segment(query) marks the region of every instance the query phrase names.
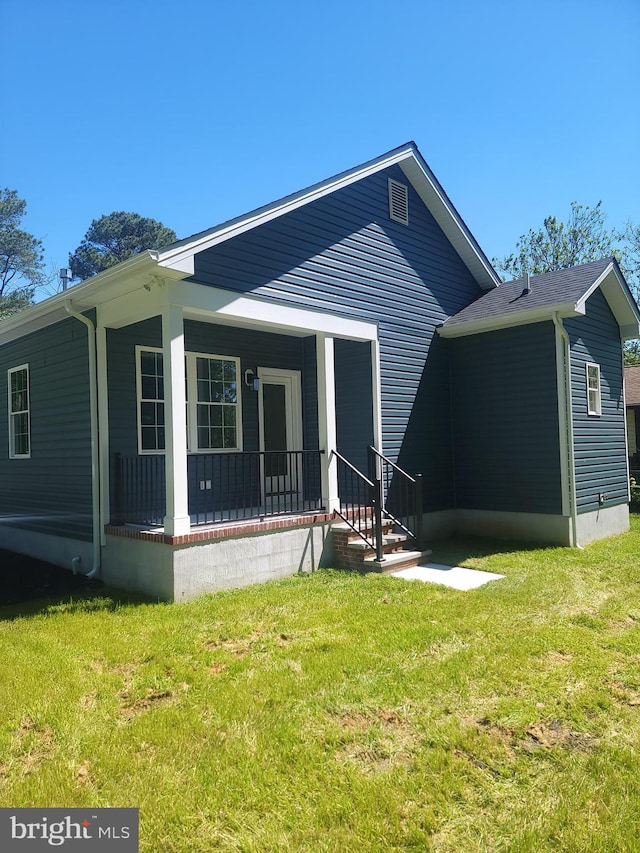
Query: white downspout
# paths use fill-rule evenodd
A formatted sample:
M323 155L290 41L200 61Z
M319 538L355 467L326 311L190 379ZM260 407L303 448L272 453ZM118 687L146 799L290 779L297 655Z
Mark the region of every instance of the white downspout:
M556 311L553 315L553 322L564 343L564 385L565 391L564 398L567 426L567 462L569 469L569 504L572 532L572 543L574 547L581 548L578 542L577 523L577 503L575 477L575 460L573 427L571 381L570 344L569 336Z
M70 300L64 303L67 313L79 320L87 327L87 336L89 367L90 401L91 435L91 465L92 487L93 540L93 562L91 570L83 574L90 579L98 576L100 571L100 504L99 459L97 393L96 350L95 325L89 319L74 309ZM75 557L72 561L72 567L75 574L80 560Z

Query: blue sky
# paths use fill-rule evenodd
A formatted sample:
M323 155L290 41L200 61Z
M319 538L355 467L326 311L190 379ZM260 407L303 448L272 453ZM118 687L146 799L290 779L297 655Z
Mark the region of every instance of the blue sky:
M640 220L640 49L640 0L510 0L397 0L393 3L276 0L223 2L216 0L0 0L3 66L0 88L4 120L0 143L0 186L16 189L29 205L24 227L44 241L47 266L64 267L94 218L121 209L158 219L184 237L356 165L413 139L489 258L509 253L520 235L550 214L565 218L572 200L591 205L602 199L611 226Z

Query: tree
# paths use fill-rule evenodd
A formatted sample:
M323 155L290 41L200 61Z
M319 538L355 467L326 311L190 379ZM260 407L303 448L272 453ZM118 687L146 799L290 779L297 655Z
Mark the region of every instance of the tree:
M134 255L149 249L156 249L173 242L177 239L175 232L154 219L143 217L136 213L114 212L92 222L81 244L69 258L70 267L74 278L85 279L113 266Z
M32 303L35 289L44 280L43 271L43 247L41 241L19 227L26 212L26 202L19 197L16 190L2 189L0 193L0 318L13 314Z
M574 201L571 205L571 212L567 222L559 222L554 215L544 219L542 228L536 231L532 230L518 239L515 252L502 259L493 258L493 264L504 279L517 279L529 273L534 275L566 268L611 256L621 260L621 253L617 245L621 234L604 226L606 217L600 200L595 207L583 206Z

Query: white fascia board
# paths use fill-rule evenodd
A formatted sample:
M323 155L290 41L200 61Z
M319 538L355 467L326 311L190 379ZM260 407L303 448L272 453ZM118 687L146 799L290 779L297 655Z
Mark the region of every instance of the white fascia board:
M485 318L464 323L456 323L449 326L444 325L437 328L438 334L444 338L453 338L466 336L545 321L551 321L556 312L560 317L570 317L584 314L584 310L578 310L576 304L572 302L553 306L495 317Z
M22 337L27 334L49 326L69 316L64 305L71 302L75 310L84 312L125 292L138 288L152 274L157 271L157 264L153 253L145 252L131 258L20 312L12 317L0 322L0 345ZM172 273L162 273L168 276Z
M418 156L406 159L400 164L403 171L440 227L480 286L487 291L501 284L501 280L490 264L460 216L426 163Z
M577 304L582 309L583 314L586 309L586 303L596 290L600 288L615 318L620 326L623 339L637 338L640 334L638 330L640 325L640 311L626 283L620 274L613 261L603 272L583 295Z
M413 146L409 145L348 172L339 175L265 206L186 240L180 245L158 253L159 266L176 268L178 264L183 264L187 258L252 229L317 200L377 172L385 169L415 155Z
M229 291L189 282L169 283L169 303L182 306L186 317L218 323L226 323L247 328L261 328L268 331L301 336L322 333L335 337L361 341L376 341L378 337L378 324L326 312L309 310L274 300L242 295Z

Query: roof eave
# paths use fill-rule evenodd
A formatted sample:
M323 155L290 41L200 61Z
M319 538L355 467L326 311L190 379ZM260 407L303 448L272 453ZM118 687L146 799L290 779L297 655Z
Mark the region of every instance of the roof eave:
M87 311L119 294L123 286L132 289L140 286L158 270L156 253L152 251L144 251L41 302L35 304L0 322L0 344L8 342L38 329L45 327L68 317L65 304L72 303L76 310Z
M483 318L465 322L445 323L437 329L439 335L444 338L453 338L467 336L545 321L551 321L554 315L565 318L575 316L585 313L578 309L575 303L569 302L524 311L514 312L510 314Z

